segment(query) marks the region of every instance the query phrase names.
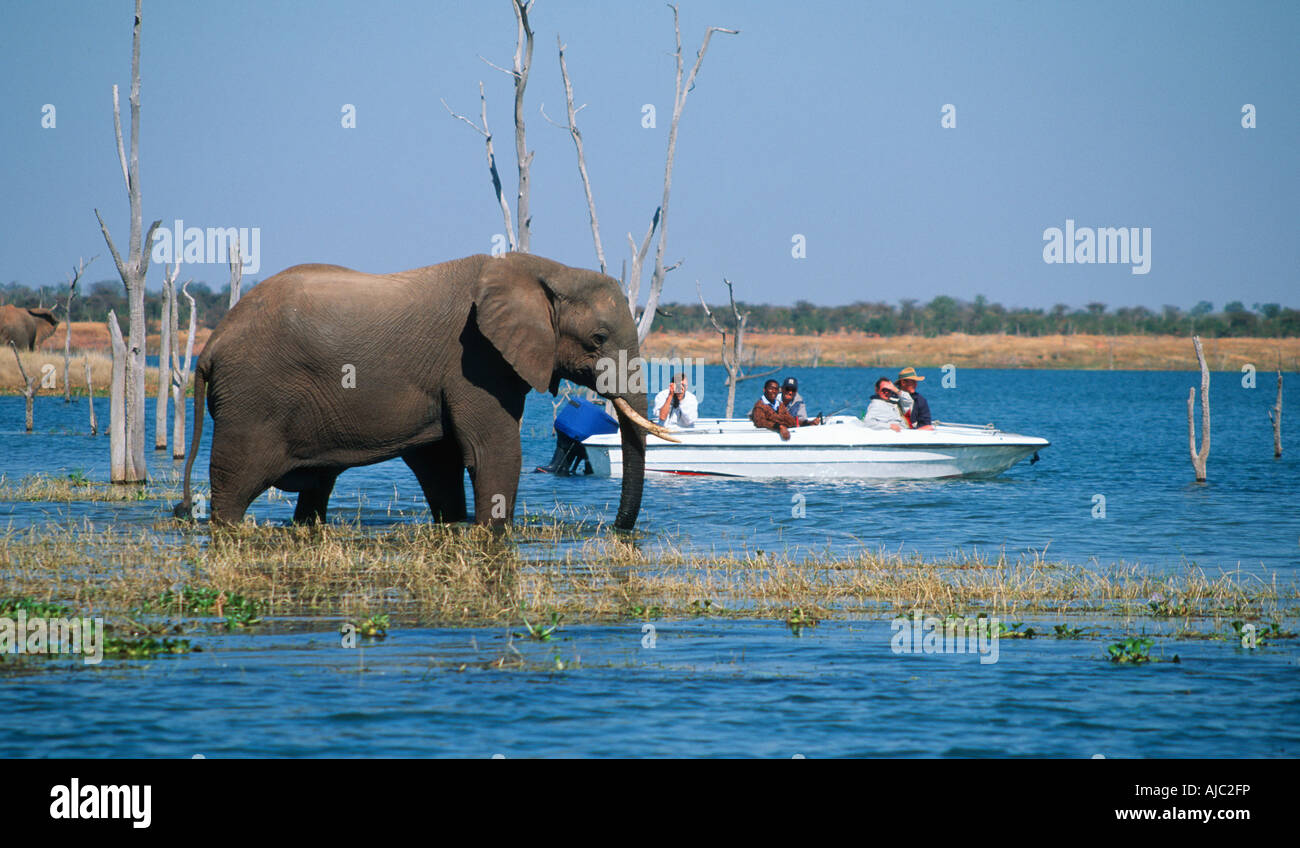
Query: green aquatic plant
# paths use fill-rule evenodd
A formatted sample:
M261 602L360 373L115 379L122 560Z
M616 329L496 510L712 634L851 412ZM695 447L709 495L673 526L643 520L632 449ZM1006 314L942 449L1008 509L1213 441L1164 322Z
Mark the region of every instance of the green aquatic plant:
M1080 628L1073 628L1065 623L1054 625L1054 634L1057 639L1072 639L1081 638L1084 631Z
M656 605L638 605L634 604L629 606L628 613L629 617L646 619L653 618L660 618L663 614L662 608Z
M1024 622L1015 622L1009 625L1004 622L999 622L999 626L998 638L1016 638L1033 639L1037 634L1037 630L1033 628L1024 628Z
M527 634L522 634L518 633L514 634L517 638L531 638L537 641L549 641L552 637L555 631L559 629L560 614L552 610L550 614L551 622L550 626L540 626L535 627L521 614L521 618L527 630Z
M1155 641L1149 638L1130 637L1122 641L1108 646L1107 650L1110 661L1116 663L1139 664L1150 662L1149 650Z
M356 634L362 637L381 640L386 638L389 625L389 618L387 614L381 614L358 621L349 622L355 629Z
M698 616L708 615L723 611L722 607L718 606L715 607L714 602L710 599L697 599L691 601L687 610L692 614Z
M1115 643L1107 647L1107 654L1111 662L1121 664L1144 664L1150 662L1170 662L1177 663L1181 662L1179 655L1175 654L1171 659L1167 660L1150 656L1150 649L1154 643L1153 639L1145 637L1130 637L1120 642Z
M121 638L105 638L103 649L104 656L108 658L123 659L146 659L163 655L178 655L200 651L186 639L159 639L151 637Z
M803 608L795 608L785 617L785 622L795 636L802 636L802 630L806 627L816 627L819 622L816 618L804 613Z
M1152 615L1156 617L1167 617L1186 616L1189 612L1189 606L1183 598L1173 597L1155 596L1148 603L1148 608L1152 610Z
M261 622L262 603L239 594L206 587L183 587L176 591L168 590L161 593L153 602L142 605L143 611L149 611L155 606L164 612L178 609L183 613L193 615L212 615L224 618L226 629L231 630L250 627Z
M71 608L65 605L56 603L39 601L29 597L19 596L0 598L0 617L14 617L21 609L28 618L64 618L70 616L73 612Z

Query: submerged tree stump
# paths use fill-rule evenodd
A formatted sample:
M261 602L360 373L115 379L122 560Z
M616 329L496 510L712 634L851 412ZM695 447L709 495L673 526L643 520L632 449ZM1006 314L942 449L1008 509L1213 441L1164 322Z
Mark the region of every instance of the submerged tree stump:
M1275 406L1269 409L1269 417L1273 427L1274 443L1274 459L1280 458L1282 454L1281 435L1281 426L1283 391L1283 379L1280 367L1280 356L1277 374L1277 396Z
M25 431L30 433L33 429L33 410L34 398L37 382L35 377L28 377L26 373L17 348L11 339L8 344L13 350L24 385L23 393L25 398Z
M1201 372L1201 396L1202 430L1200 447L1198 452L1196 441L1194 415L1194 407L1196 396L1196 387L1190 387L1187 405L1189 436L1189 448L1197 482L1207 481L1206 468L1210 447L1210 412L1208 395L1210 375L1199 336L1193 336L1193 342Z

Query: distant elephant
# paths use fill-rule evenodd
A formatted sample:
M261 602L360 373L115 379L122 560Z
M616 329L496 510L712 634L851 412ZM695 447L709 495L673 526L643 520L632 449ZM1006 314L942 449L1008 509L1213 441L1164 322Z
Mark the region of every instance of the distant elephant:
M561 378L599 390L614 401L621 427L624 475L615 526L631 529L639 513L644 477L646 432L666 432L645 419L646 393L639 380L597 386L597 372L613 362L639 362L637 331L617 280L528 254L511 253L500 257L479 255L399 273L372 275L329 264L296 265L254 286L214 329L196 365L194 431L185 465L184 496L174 513L187 518L191 508L190 474L202 433L205 397L215 424L210 464L212 521L238 523L253 500L270 487L299 492L294 522L323 522L336 477L345 469L401 457L417 477L436 521L458 521L467 518L463 481L468 468L473 486L476 523L500 526L512 521L521 467L520 421L529 387L554 393Z
M32 351L55 332L59 321L51 309L41 308L24 308L11 305L0 306L0 346L7 346L11 339L20 350Z

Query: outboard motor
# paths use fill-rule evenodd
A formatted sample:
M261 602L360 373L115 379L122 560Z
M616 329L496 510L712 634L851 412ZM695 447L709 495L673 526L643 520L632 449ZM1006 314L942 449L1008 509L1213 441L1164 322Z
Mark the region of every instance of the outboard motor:
M599 406L583 398L570 398L557 416L554 424L557 444L549 465L536 467L535 472L555 473L560 476L576 475L579 464L586 462L585 474L592 474L585 447L580 443L592 435L618 433L618 421L608 414Z

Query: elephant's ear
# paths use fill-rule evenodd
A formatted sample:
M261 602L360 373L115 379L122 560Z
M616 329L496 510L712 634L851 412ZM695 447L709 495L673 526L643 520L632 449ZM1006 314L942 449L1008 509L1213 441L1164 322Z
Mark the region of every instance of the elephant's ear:
M480 330L521 377L540 393L550 390L555 363L557 345L552 294L542 275L542 264L534 257L516 254L486 259L475 285L474 300L477 310L477 322Z

